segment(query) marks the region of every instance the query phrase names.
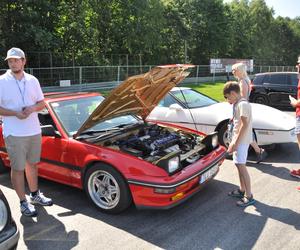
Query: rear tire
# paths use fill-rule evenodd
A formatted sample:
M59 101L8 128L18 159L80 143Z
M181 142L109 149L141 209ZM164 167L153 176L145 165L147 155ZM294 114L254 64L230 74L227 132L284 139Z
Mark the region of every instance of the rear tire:
M253 102L256 103L265 105L269 105L270 102L268 96L261 94L256 94L253 98Z

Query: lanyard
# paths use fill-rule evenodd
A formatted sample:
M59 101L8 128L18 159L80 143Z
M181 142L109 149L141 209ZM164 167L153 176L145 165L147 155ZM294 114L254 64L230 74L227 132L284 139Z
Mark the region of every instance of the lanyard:
M236 110L237 106L240 102L244 101L248 102L247 101L245 98L241 98L237 103L233 104L233 118L232 118L233 120L236 113Z
M25 103L25 91L26 85L26 81L24 78L24 86L23 93L19 85L20 82L21 84L21 80L19 81L16 79L15 79L17 87L18 87L20 95L21 95L24 107L26 106Z

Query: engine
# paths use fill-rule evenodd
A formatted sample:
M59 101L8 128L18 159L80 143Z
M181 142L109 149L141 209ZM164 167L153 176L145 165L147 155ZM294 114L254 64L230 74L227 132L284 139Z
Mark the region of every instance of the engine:
M120 136L122 137L113 141L110 140L105 142L104 146L112 147L119 150L143 159L150 162L154 163L160 161L163 157L167 158L168 155L180 155L181 161L186 161L189 163L193 162L200 158L199 152L203 147L200 136L192 134L185 133L181 131L177 131L167 128L155 125L147 125L149 126L144 126L136 131Z

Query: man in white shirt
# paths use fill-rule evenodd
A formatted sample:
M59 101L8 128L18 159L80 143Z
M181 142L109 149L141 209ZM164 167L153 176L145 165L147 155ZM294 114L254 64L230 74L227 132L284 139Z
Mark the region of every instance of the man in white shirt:
M53 204L52 200L44 196L38 188L38 173L36 164L40 161L41 147L41 130L38 118L37 112L44 108L44 97L38 80L33 76L24 72L24 68L26 61L24 52L18 48L11 48L7 53L6 60L10 69L4 74L0 76L0 114L2 117L3 136L5 141L6 149L10 159L11 171L11 180L14 188L20 200L20 206L22 214L26 216L36 216L37 212L35 208L32 204L37 204L45 206L49 206ZM27 200L25 194L25 189L24 170L26 175L27 180L30 191L30 199L31 205Z

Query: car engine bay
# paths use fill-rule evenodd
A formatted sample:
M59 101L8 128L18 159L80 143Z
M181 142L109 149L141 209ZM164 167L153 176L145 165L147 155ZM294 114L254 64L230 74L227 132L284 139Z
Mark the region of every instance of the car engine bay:
M148 124L146 123L137 129L126 131L124 131L120 134L107 138L94 141L93 143L106 147L115 149L142 159L156 165L160 165L160 162L175 156L179 156L181 164L185 166L190 164L196 161L202 157L204 153L205 146L202 142L203 136L185 132L181 130L172 129L154 124Z

